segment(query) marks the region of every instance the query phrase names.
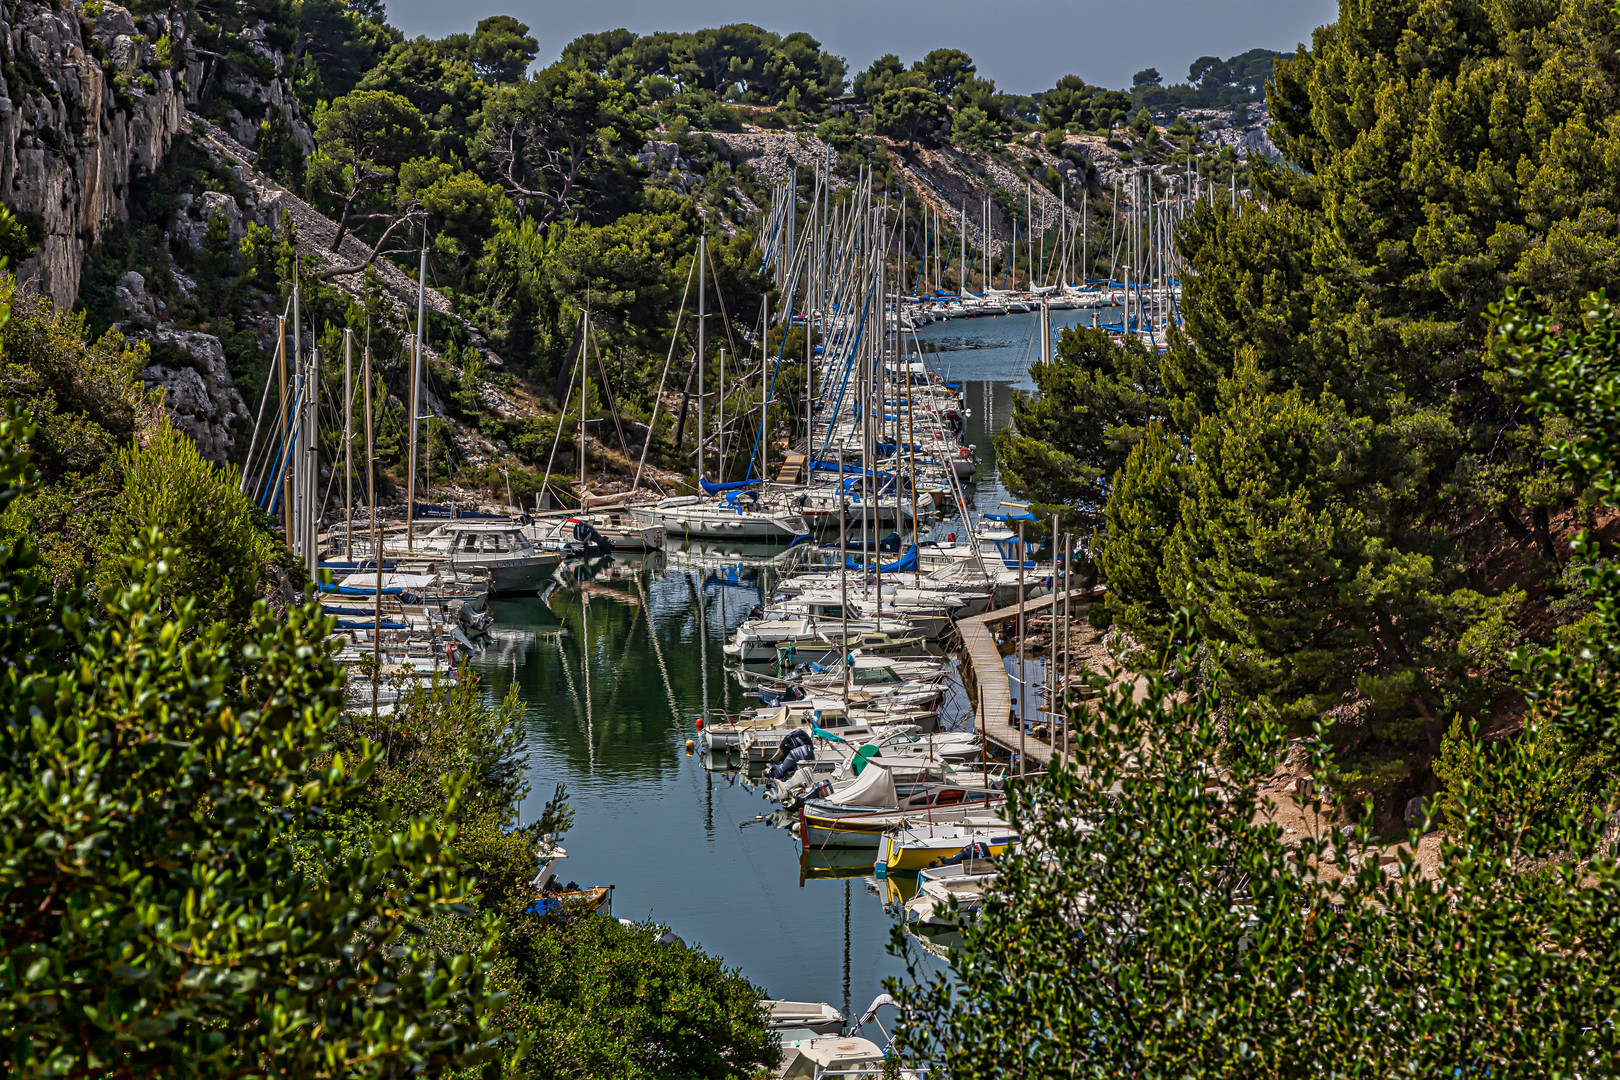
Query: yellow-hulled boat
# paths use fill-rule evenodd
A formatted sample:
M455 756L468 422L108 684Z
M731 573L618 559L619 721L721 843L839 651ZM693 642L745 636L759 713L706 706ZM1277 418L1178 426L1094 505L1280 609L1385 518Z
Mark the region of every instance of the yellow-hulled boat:
M879 873L896 872L914 872L940 865L945 860L974 845L981 845L980 856L996 857L1018 844L1019 838L1003 821L963 821L926 824L916 823L914 815L913 824L886 832L880 840L876 868Z
M996 827L1002 821L993 803L975 802L941 807L875 811L833 815L809 806L800 809L800 836L807 850L816 852L831 848L878 848L885 833L893 829L925 824L929 821L975 824L988 828Z

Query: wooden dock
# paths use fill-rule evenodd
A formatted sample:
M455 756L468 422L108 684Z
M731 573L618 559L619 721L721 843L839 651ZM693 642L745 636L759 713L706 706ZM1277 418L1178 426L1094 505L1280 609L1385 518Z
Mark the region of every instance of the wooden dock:
M1018 618L1017 607L1008 607L958 622L957 627L969 659L978 693L975 703L981 737L1013 753L1020 753L1020 731L1012 722L1012 695L1008 673L991 628L992 624ZM1044 740L1025 734L1021 750L1043 767L1050 763L1054 748ZM1063 599L1063 594L1055 593L1024 605L1025 620L1044 611ZM1076 615L1083 615L1101 591L1097 590L1074 593Z
M802 483L806 457L802 454L787 454L777 476L777 483L785 485L794 485Z

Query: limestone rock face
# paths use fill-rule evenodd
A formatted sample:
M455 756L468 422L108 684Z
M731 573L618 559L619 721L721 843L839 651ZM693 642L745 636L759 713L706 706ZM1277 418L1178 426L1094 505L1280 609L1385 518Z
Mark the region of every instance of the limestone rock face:
M107 70L90 50L77 15L36 0L0 0L0 54L7 62L0 78L0 199L33 226L38 236L35 256L17 266L18 282L67 307L77 294L86 254L107 228L125 216L129 183L135 173L156 169L182 122L183 90L171 72L142 69L150 50L127 9L104 3L93 36L112 70L138 74L122 93L115 93ZM187 17L180 13L147 16L174 39L184 40Z
M164 405L177 429L191 437L205 458L222 464L235 447L234 423L240 418L251 423L252 416L230 377L222 344L217 337L204 333L161 328L149 336L152 342L185 353L195 364L176 368L153 363L142 375L148 385L164 389Z
M103 2L93 24L69 6L62 11L53 0L0 0L0 199L29 225L35 237L35 256L14 267L20 285L66 308L76 300L88 253L110 228L127 217L131 180L159 169L174 139L193 121L185 110L215 74L217 86L249 103L237 126L249 144L271 111L284 113L306 153L314 148L308 128L282 74L284 58L270 47L263 25L250 25L241 33L254 52L274 61L276 75L260 83L233 71L216 72L210 57L193 50L190 36L197 18L178 9L135 15L119 4ZM194 209L191 216L205 223L214 208L232 217L232 237L241 236L242 215L229 196L218 196L231 204ZM157 62L154 42L165 36L180 70L169 70ZM200 246L201 234L186 239Z
M156 322L158 313L156 303L146 290L144 277L136 271L129 271L120 277L113 296L124 319L141 325L151 325Z

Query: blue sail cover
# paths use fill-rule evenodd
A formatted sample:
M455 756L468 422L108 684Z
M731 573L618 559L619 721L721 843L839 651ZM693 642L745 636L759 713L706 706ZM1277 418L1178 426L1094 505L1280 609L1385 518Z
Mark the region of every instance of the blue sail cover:
M704 478L700 478L700 486L705 493L711 495L723 492L739 490L756 485L763 482L759 479L730 482L721 484L713 483Z
M901 558L892 563L878 568L882 573L911 572L917 568L919 552L917 547L914 543ZM853 558L846 558L846 564L847 568L854 571L861 572L871 569L867 564Z

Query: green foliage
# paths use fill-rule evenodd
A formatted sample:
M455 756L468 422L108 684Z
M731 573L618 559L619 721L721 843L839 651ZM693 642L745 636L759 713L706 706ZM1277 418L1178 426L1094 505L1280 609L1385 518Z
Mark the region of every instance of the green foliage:
M1620 33L1608 5L1562 0L1530 17L1476 7L1441 18L1411 5L1343 5L1338 23L1317 32L1311 50L1277 63L1268 101L1286 164L1252 166L1261 197L1241 207L1203 206L1181 225L1185 321L1163 362L1166 436L1185 447L1181 519L1154 569L1148 547L1127 538L1109 600L1117 613L1164 614L1190 587L1202 630L1235 645L1234 673L1246 691L1302 724L1329 707L1338 719L1333 737L1348 755L1403 757L1417 778L1456 715L1481 720L1506 679L1505 654L1522 632L1520 600L1562 577L1550 519L1575 493L1541 455L1558 430L1518 402L1524 388L1509 364L1482 348L1492 320L1487 306L1507 287L1534 287L1555 320L1576 321L1586 292L1609 279L1619 220L1603 159L1612 152L1615 68L1589 58L1616 55ZM1111 493L1110 517L1147 524L1161 521L1165 488L1156 475L1129 475ZM1223 67L1202 57L1192 75L1212 86L1259 85L1262 57ZM1157 109L1143 81L1139 105Z
M485 82L491 85L519 81L538 53L539 45L535 38L528 36L529 26L510 16L498 15L481 19L467 42L465 58Z
M1143 700L1125 682L1070 718L1079 741L1073 758L1012 791L1009 805L1024 848L999 860L997 886L949 959L951 974L896 988L903 1004L899 1043L908 1060L934 1060L955 1076L1279 1076L1586 1075L1620 1068L1620 996L1605 973L1620 956L1618 869L1589 816L1603 804L1588 802L1575 812L1545 803L1534 723L1522 740L1469 749L1471 768L1490 772L1492 793L1469 784L1455 793L1452 831L1437 843L1438 877L1425 876L1407 849L1386 862L1372 842L1370 814L1349 800L1316 801L1293 836L1271 819L1264 789L1290 752L1281 728L1223 690L1218 665L1210 672L1181 620L1170 644L1146 666ZM1342 789L1321 744L1306 744L1307 763L1318 781ZM1334 819L1346 811L1362 815L1359 825L1336 830Z
M331 211L339 223L331 249L337 250L350 225L371 222L397 224L401 217L392 212L394 182L400 165L422 154L427 144L427 126L421 114L407 98L384 90L355 90L319 110L316 116L317 151L309 163L309 184L316 203Z
M910 86L884 90L874 103L874 117L878 130L885 135L914 144L923 141L931 141L947 119L948 111L945 99L931 89Z
M22 1077L121 1068L149 1076L306 1075L331 1068L352 1075L395 1075L403 1069L433 1073L494 1057L489 1022L497 1003L486 983L497 924L471 922L471 948L443 956L422 948L416 927L436 915L464 912L467 895L445 832L421 820L390 820L357 855L341 855L333 845L294 843L302 829L363 782L375 762L372 746L300 787L300 774L338 724L341 681L314 604L280 624L261 605L241 629L242 649L226 648L227 627L201 625L190 601L170 608L168 576L179 557L155 531L137 536L125 554L123 585L103 591L95 619L86 596L47 584L27 539L9 531L0 542L0 595L10 668L0 690L6 717L0 796L8 825L0 845L0 906L8 921L0 1027L11 1072ZM0 422L0 472L8 503L27 480L16 417Z
M385 91L406 97L425 118L432 135L434 155L442 158L465 157L481 110L486 88L472 64L424 37L395 44L386 56L359 81L356 89Z
M199 626L222 622L231 627L247 625L255 602L264 590L268 571L285 551L266 531L250 498L238 491L235 472L218 469L200 455L194 442L165 421L147 430L140 441L120 451L116 465L123 485L106 523L97 577L103 590L123 587L129 567L121 556L154 529L164 536L167 566L161 581L148 590L164 610L176 611L189 602Z
M254 147L257 155L255 165L257 169L293 190L302 190L306 163L302 150L293 134L289 120L281 110L272 110L270 116L261 123Z
M313 111L320 102L343 96L354 89L361 77L377 63L400 37L399 32L385 23L380 5L370 8L337 0L294 0L291 6L295 30L293 53L293 74L299 101L308 110Z
M604 220L626 209L633 174L626 158L639 148L648 125L622 83L559 62L537 74L532 80L495 89L486 98L480 134L473 148L474 157L499 180L523 212L544 225L560 220Z
M1512 292L1505 303L1492 309L1498 328L1492 345L1512 373L1530 387L1526 401L1544 418L1562 422L1564 434L1552 440L1546 455L1569 481L1590 492L1607 507L1620 506L1620 439L1616 435L1616 403L1620 401L1620 320L1603 292L1588 297L1581 322L1561 325L1534 311L1521 293ZM1537 688L1529 695L1534 711L1549 718L1566 747L1571 770L1567 785L1588 794L1600 789L1620 771L1620 730L1620 684L1614 676L1620 669L1620 572L1612 553L1585 531L1574 540L1574 570L1591 611L1554 648L1541 652L1521 651L1513 660Z
M1061 332L1052 365L1032 367L1031 374L1039 393L1015 399L1012 425L996 434L997 464L1010 491L1035 503L1039 517L1061 510L1073 524L1083 528L1099 525L1107 492L1150 419L1163 414L1167 403L1157 356L1135 339L1116 345L1104 331L1076 328Z
M639 36L623 29L581 36L563 48L561 64L621 82L646 100L655 101L685 92L703 92L718 98L752 104L788 104L789 95L794 95L794 108L818 112L828 99L843 91L847 67L843 59L824 52L815 37L800 31L783 37L750 24L734 24L690 33L661 33Z
M853 95L860 101L870 103L887 91L904 87L924 88L927 82L920 72L908 72L898 56L891 53L879 57L864 71L856 76L853 86Z
M0 203L0 270L4 270L7 265L14 265L33 256L33 246L30 242L27 230L19 219L4 205Z
M504 944L512 966L501 973L512 979L511 1000L501 1017L511 1029L534 1036L530 1051L514 1072L516 1077L550 1080L583 1076L749 1078L778 1059L775 1038L764 1026L763 992L701 950L658 944L659 928L644 924L626 927L611 919L585 917L572 922L531 916L512 921Z
M957 49L940 48L931 51L914 64L914 68L935 92L947 100L953 99L958 89L975 76L976 66L969 55Z

